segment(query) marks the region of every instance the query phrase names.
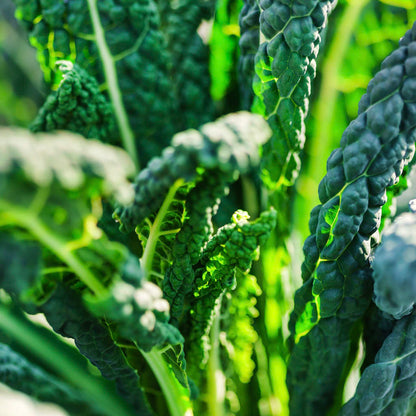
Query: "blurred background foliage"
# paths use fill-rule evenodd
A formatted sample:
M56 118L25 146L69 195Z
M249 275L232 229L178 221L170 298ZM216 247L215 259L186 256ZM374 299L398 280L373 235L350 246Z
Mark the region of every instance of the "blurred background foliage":
M318 73L312 87L312 96L307 123L307 138L302 157L302 169L296 184L292 191L292 237L287 245L291 258L281 260L280 264L291 264L288 268L278 270L276 259L289 254L284 250L277 251L271 244L262 251L262 264L257 264L254 271L264 292L258 299L259 317L256 328L259 337L255 344L254 360L256 364L255 375L248 384L241 384L229 390L238 390L238 400L232 395L227 397L230 414L239 415L239 408L250 409L252 415L271 416L288 416L288 398L285 382L287 352L286 345L288 315L291 309L294 290L300 283L300 267L303 257L301 249L303 240L309 234L307 225L310 210L318 203L318 184L325 173L326 159L334 148L338 147L342 133L348 124L356 115L359 101L369 81L378 69L382 60L396 47L399 39L412 25L416 18L416 0L339 0L337 8L331 16L318 62ZM0 125L15 125L27 127L44 101L48 92L43 82L35 51L28 43L26 35L14 18L14 8L12 0L0 0ZM211 92L216 104L216 116L241 109L238 82L239 31L238 16L243 4L243 0L218 0L215 18L210 22L204 22L200 29L201 36L210 46L210 72L212 77ZM355 388L358 365L351 375L348 390L344 393L347 398ZM415 192L411 188L402 199L402 210ZM251 199L243 196L247 210L258 205ZM262 398L257 402L251 399L256 396ZM241 189L251 195L242 184Z
M43 90L42 78L42 74L36 59L36 52L28 43L25 31L20 28L19 24L14 17L14 6L11 0L2 0L0 3L0 98L0 125L15 125L27 127L33 119L46 96L46 91Z

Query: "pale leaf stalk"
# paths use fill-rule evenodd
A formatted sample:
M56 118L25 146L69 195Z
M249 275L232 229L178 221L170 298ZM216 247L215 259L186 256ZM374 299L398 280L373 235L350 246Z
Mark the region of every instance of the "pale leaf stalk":
M209 357L207 369L207 405L208 409L207 414L210 416L225 416L225 410L224 405L226 389L225 380L225 376L221 368L219 353L220 325L220 314L222 295L221 295L217 302L214 311L214 316L211 331L211 348L209 352Z
M163 350L158 350L154 348L149 352L144 352L143 350L139 349L144 358L151 369L159 384L167 403L170 412L170 416L193 416L193 412L189 396L189 391L182 386L180 384L169 365L162 356Z
M98 49L103 65L103 69L109 92L109 94L116 118L124 148L130 156L134 163L137 171L139 171L140 167L136 148L134 135L131 128L121 94L118 82L118 78L115 65L116 58L111 53L106 41L104 30L101 23L97 6L97 0L87 0Z

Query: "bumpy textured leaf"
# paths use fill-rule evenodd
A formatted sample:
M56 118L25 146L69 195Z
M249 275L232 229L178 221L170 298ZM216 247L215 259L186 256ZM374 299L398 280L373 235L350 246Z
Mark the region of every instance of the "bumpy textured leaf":
M120 348L116 346L109 331L100 324L98 320L89 314L78 294L61 284L49 300L40 308L55 332L75 340L75 344L82 354L88 358L100 371L104 377L115 382L118 391L125 401L140 415L150 415L144 395L140 388L140 380L136 371L129 366Z
M218 174L223 175L235 175L246 172L259 162L258 146L265 142L270 135L270 131L267 125L261 117L244 112L224 116L215 122L205 124L198 130L190 130L176 134L172 140L172 145L164 150L161 157L154 158L145 169L140 172L135 181L135 197L132 205L117 210L116 214L122 225L121 230L131 230L147 217L158 210L170 188L181 178L186 182L196 182L200 176L197 169L202 168L206 176Z
M239 60L240 90L242 106L243 110L250 110L254 98L253 83L255 72L254 68L255 56L259 46L260 36L260 8L257 0L244 0L244 5L240 13L239 19L240 31L240 38L239 43L241 54Z
M178 151L185 156L186 152L191 153L187 158L193 164L193 169L204 168L203 172L194 177L195 187L190 190L185 203L186 218L180 231L176 236L172 249L173 262L165 277L163 288L165 296L171 304L171 318L175 324L181 319L185 297L192 292L193 284L195 278L194 267L200 258L203 249L213 232L212 217L216 212L220 200L224 195L229 185L237 179L239 173L243 173L247 171L258 162L258 145L266 140L268 133L266 123L261 119L245 113L237 113L223 118L214 123L210 123L203 126L200 134L177 136ZM192 167L188 161L187 168Z
M374 271L373 275L374 283L375 303L380 309L398 319L412 312L416 298L416 287L414 281L414 276L416 264L416 215L408 213L400 215L393 223L383 234L382 244L378 247L372 264Z
M316 59L319 51L322 33L326 25L328 16L337 2L333 0L288 1L284 0L261 0L260 30L266 39L260 46L255 59L255 72L254 91L258 97L253 108L266 117L273 131L272 139L264 146L262 165L265 185L273 190L282 185L291 185L297 175L300 163L298 154L303 145L305 138L304 121L307 115L312 82L316 73Z
M203 42L197 31L203 19L207 20L211 18L215 7L215 0L184 0L174 1L158 0L162 23L172 61L171 75L174 80L179 111L176 116L182 120L178 125L181 130L188 128L195 128L213 119L214 109L212 99L210 95L209 54L208 46Z
M169 304L167 300L162 298L163 292L159 287L150 282L144 281L140 285L132 285L121 281L115 283L106 297L91 300L88 304L90 310L96 315L100 317L105 317L117 325L117 332L120 337L133 341L144 351L149 351L155 346L164 346L168 344L174 345L183 343L183 337L176 328L168 323L169 319Z
M164 234L163 226L152 235L152 230L157 222L167 224L167 232L172 232L175 238L169 237L168 246L171 253L165 265L159 269L166 270L163 286L165 296L171 305L171 319L176 325L182 313L185 296L191 292L194 278L193 266L197 263L203 248L213 231L211 219L217 208L220 199L225 193L228 186L238 178L238 174L246 172L259 162L258 146L266 140L270 133L267 125L261 117L242 112L223 117L217 121L203 125L199 131L189 130L175 135L171 147L165 149L161 157L152 159L147 168L140 172L135 182L135 199L132 205L116 210L115 216L121 221L121 229L129 231L137 225L141 235L143 227L147 220L150 232L145 243L144 266L146 279L153 273L147 265L152 254L148 247L148 241L154 241ZM184 212L178 203L175 209L177 213L169 220L163 212L169 213L173 202L186 199ZM155 252L160 257L161 251L156 245ZM156 219L146 219L156 214Z
M236 285L236 273L247 274L253 261L258 257L259 246L263 244L268 238L275 225L276 215L274 210L263 212L258 219L252 222L248 222L249 215L242 211L238 211L234 214L232 223L221 227L215 235L209 240L195 269L196 278L193 287L192 294L189 299L189 307L187 319L184 320L188 362L193 365L193 374L203 368L208 359L209 341L209 333L215 313L216 305L220 303L222 295L227 291L232 291Z
M38 58L45 76L46 81L56 86L59 81L55 71L56 61L65 59L77 64L98 80L108 95L112 103L121 137L128 136L132 133L126 132L128 122L134 134L136 147L143 162L159 152L168 142L171 135L175 130L175 110L174 91L169 74L171 65L163 35L159 29L159 14L154 0L87 0L55 1L33 0L15 0L17 7L17 14L27 27L31 41L38 51Z
M235 277L237 282L235 290L226 293L223 299L221 308L222 312L221 319L221 330L226 336L225 349L230 365L225 371L230 371L235 372L242 383L248 383L253 375L256 365L253 358L254 345L258 339L258 335L254 326L255 318L259 317L259 312L256 308L257 299L261 294L261 289L256 280L254 275L246 274L237 272Z
M187 216L180 231L178 232L172 245L172 264L166 273L163 285L164 294L171 306L171 318L173 323L177 324L181 317L186 296L192 292L195 276L194 267L200 258L204 245L206 244L213 232L212 217L217 211L220 198L224 196L227 186L236 179L232 175L221 172L208 171L188 194L185 206Z
M319 187L319 196L322 204L312 211L310 225L312 236L307 239L304 247L305 259L302 268L303 286L297 293L290 326L294 348L288 371L288 386L291 393L291 407L294 415L324 414L330 405L348 350L348 335L355 322L361 319L370 302L371 292L371 280L369 270L369 256L371 247L377 240L382 205L386 202L386 189L398 180L405 164L412 159L415 147L416 107L416 73L414 64L416 49L416 25L401 39L399 48L384 60L380 71L370 83L367 92L360 102L358 118L349 125L342 137L341 146L333 152L328 160L327 173ZM317 370L323 362L328 373ZM333 325L334 334L327 330Z
M82 416L94 416L106 414L97 409L95 404L90 402L86 396L81 392L57 379L40 368L29 362L22 356L18 354L4 344L0 344L0 382L7 385L12 388L18 390L42 401L57 403L72 414L76 414Z
M410 402L416 391L416 346L415 342L416 336L416 318L415 313L398 321L376 356L375 363L366 368L361 378L354 396L341 410L340 416L400 416L405 414Z
M87 138L95 138L104 142L117 144L117 137L116 126L112 109L106 98L100 91L97 81L92 77L83 69L77 65L73 65L70 61L62 61L59 65L59 70L63 73L63 78L57 91L52 93L47 99L31 126L31 130L35 132L46 132L60 130L68 130L72 132L80 134Z

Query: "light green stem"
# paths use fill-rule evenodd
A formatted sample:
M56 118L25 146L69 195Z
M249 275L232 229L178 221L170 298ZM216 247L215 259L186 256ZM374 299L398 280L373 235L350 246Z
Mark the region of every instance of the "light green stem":
M132 159L136 167L137 171L140 170L134 135L131 128L123 101L119 86L115 63L115 59L110 50L106 42L104 30L101 23L97 5L97 0L87 0L92 23L95 35L95 39L102 62L102 66L109 91L109 93L124 147Z
M338 76L349 46L352 35L363 10L370 0L350 0L347 4L337 23L337 28L322 66L321 75L321 83L315 109L313 113L316 127L314 134L309 140L309 158L307 166L299 181L298 185L301 195L296 208L295 225L298 230L306 236L308 232L307 223L311 209L318 203L317 194L318 183L325 174L326 161L332 149L332 142L333 136L331 132L333 125L333 121L338 93Z
M193 412L189 396L189 391L182 386L180 384L168 364L162 356L162 351L159 351L154 348L149 352L145 352L141 350L140 351L146 361L151 369L159 384L167 403L170 412L170 416L193 416Z
M26 348L30 345L30 351L41 361L49 366L53 366L54 370L63 379L83 392L90 397L91 402L96 404L103 411L108 415L127 416L132 416L121 400L98 382L97 378L91 375L83 368L60 351L53 342L38 332L35 325L26 322L11 312L7 306L0 304L0 331L8 335L19 344Z
M220 361L219 352L220 324L219 318L221 306L222 294L215 307L213 322L210 335L211 340L210 342L211 348L209 352L209 358L207 368L207 416L225 416L225 411L224 404L226 391L225 376L222 370Z

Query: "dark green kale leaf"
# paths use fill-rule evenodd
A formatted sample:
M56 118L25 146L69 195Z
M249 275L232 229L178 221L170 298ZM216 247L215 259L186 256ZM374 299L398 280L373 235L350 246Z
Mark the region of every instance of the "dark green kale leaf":
M200 258L203 248L213 233L212 217L217 211L220 199L225 194L225 190L228 184L233 182L233 178L220 173L211 172L204 176L187 195L185 207L186 217L180 230L177 234L172 244L172 263L170 268L168 269L163 283L164 295L171 305L171 318L173 323L177 324L181 317L186 296L192 293L194 278L195 280L194 267Z
M321 204L312 211L310 225L312 236L304 243L305 259L302 269L304 284L295 297L295 305L290 322L291 338L293 353L289 363L287 383L291 396L290 406L294 415L324 414L329 408L345 364L350 345L349 335L355 325L363 316L370 303L372 283L369 256L372 248L377 242L382 206L387 200L386 189L398 181L405 165L412 160L415 148L416 106L416 73L414 65L416 49L416 25L400 41L399 48L383 61L380 71L371 82L359 105L359 115L348 127L342 136L341 147L335 150L328 159L327 173L318 187Z
M173 85L170 76L171 62L163 34L160 30L160 20L158 11L154 0L110 0L106 1L88 0L54 1L32 0L15 0L18 16L27 28L31 42L38 49L38 58L45 76L46 82L56 88L60 81L60 76L56 69L56 63L60 60L68 60L77 64L97 80L111 102L119 131L119 142L128 152L134 161L146 162L168 144L168 140L175 131L177 109Z
M116 217L121 221L121 229L128 231L135 228L147 217L158 210L161 206L165 197L173 186L178 189L184 183L200 183L202 176L218 175L229 178L231 182L235 180L239 173L245 173L259 162L258 146L265 142L270 135L270 131L267 125L261 117L244 112L240 112L223 117L214 122L206 124L198 130L190 130L176 134L172 140L172 145L163 151L162 156L152 159L147 168L141 171L134 182L135 195L133 204L124 208L119 208L116 212Z
M59 70L62 74L62 79L57 90L51 93L35 119L31 125L32 132L47 132L59 130L68 130L72 132L80 134L87 138L94 138L112 144L117 144L118 135L112 109L106 97L100 92L98 82L83 69L77 65L73 65L70 61L58 61L59 66Z
M12 388L25 393L41 401L57 403L73 415L86 416L103 416L107 414L94 403L90 401L88 396L84 393L64 383L28 361L22 356L13 351L10 347L4 344L0 344L0 382L7 385Z
M246 212L238 211L233 216L232 223L221 227L217 232L207 243L195 268L195 279L192 290L187 301L187 315L183 321L187 359L192 366L190 370L192 375L196 380L200 379L200 373L206 364L210 347L209 334L217 308L221 303L223 294L228 291L232 293L236 286L236 274L247 275L251 267L252 261L257 259L259 254L259 246L263 245L270 235L275 226L276 212L272 210L262 213L258 219L252 222L247 221L249 217Z
M344 416L401 416L405 414L416 391L416 347L415 343L416 335L416 315L412 314L397 321L392 332L386 339L376 357L375 363L366 368L362 375L353 398L343 406L339 415Z
M255 62L255 56L259 47L260 37L260 7L257 0L244 0L244 5L240 13L239 19L240 31L240 39L239 44L241 52L239 60L240 90L242 106L243 110L250 110L254 97L253 84L255 72L254 64Z
M156 221L150 226L154 231L154 237L148 237L142 263L146 279L151 275L152 253L153 249L148 249L150 241L154 241L162 234L153 224L162 224L172 202L178 200L177 191L188 183L188 192L181 198L186 200L182 218L178 221L174 221L175 227L168 227L175 234L175 239L169 242L171 249L171 267L167 269L163 285L165 297L171 303L171 318L176 323L182 314L184 299L191 291L194 278L193 267L198 261L204 246L213 232L211 219L218 206L220 198L224 196L228 186L238 178L239 173L245 173L259 162L258 146L265 141L270 133L266 123L261 117L242 112L226 116L215 122L206 124L198 130L189 130L174 136L171 147L165 149L160 158L154 158L135 180L135 199L132 205L117 210L115 216L120 220L122 230L130 231L135 226L142 230L141 223L157 211Z
M118 391L128 405L132 407L138 415L150 415L146 399L140 387L140 379L136 371L128 364L122 351L115 343L109 330L102 325L97 319L88 312L80 296L73 290L60 284L50 299L40 307L40 311L44 314L54 331L66 337L72 338L80 352L89 359L91 363L97 367L105 378L114 381Z
M266 40L259 47L255 60L255 71L254 90L257 96L253 109L266 117L274 135L264 147L262 163L264 184L271 190L275 190L282 186L292 185L298 173L300 162L298 154L305 142L305 129L304 122L308 111L309 99L311 92L311 83L316 74L316 61L320 46L322 33L326 26L328 16L336 5L334 0L287 1L283 0L260 0L260 29Z
M153 317L150 321L162 338L155 343L177 343L182 341L182 336L172 339L172 324L178 325L183 313L186 298L192 294L195 276L194 269L200 259L204 247L213 233L212 217L229 184L236 180L240 172L245 172L259 161L258 146L267 139L269 132L267 125L260 116L254 116L247 113L237 113L222 118L215 122L202 126L199 131L191 130L175 135L171 147L166 149L160 158L154 158L135 180L135 200L132 205L118 208L115 215L120 221L123 230L130 230L136 226L144 247L141 263L144 279L157 280L164 275L163 285L164 297L170 302L170 324L163 320L168 317L165 303L147 294L144 288L138 287L138 293L142 293L150 309L149 316L152 308L154 316L160 316L158 324ZM108 304L110 309L114 306L114 315L121 314L123 301L131 306L127 310L138 320L142 314L145 320L144 308L134 294L137 289L120 286L120 299L111 299ZM127 335L140 345L141 333L145 323L136 326L136 335ZM154 302L161 308L158 313L156 307L151 306Z
M199 34L198 29L204 20L212 18L216 2L212 0L185 0L173 1L157 0L160 11L163 31L167 40L167 46L172 60L171 75L174 82L178 104L177 116L180 121L178 125L179 129L196 128L214 118L214 107L210 92L211 81L209 71L209 47Z
M268 203L278 211L277 226L275 236L277 245L287 252L285 241L289 236L292 222L291 189L300 171L300 153L305 143L305 120L308 113L312 82L316 75L316 63L321 44L322 37L326 29L328 18L337 3L333 0L288 1L284 0L262 0L258 2L261 10L260 19L261 42L255 57L255 73L253 86L256 96L251 110L264 116L273 132L272 136L262 149L261 176L264 184L268 191ZM281 265L276 266L281 269L288 267L282 255Z

